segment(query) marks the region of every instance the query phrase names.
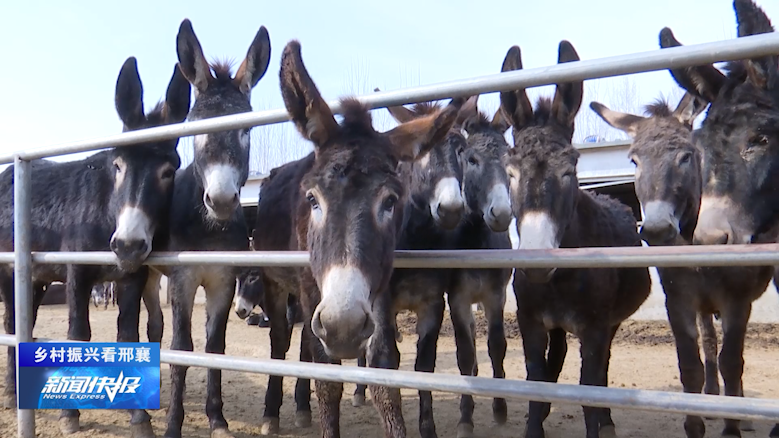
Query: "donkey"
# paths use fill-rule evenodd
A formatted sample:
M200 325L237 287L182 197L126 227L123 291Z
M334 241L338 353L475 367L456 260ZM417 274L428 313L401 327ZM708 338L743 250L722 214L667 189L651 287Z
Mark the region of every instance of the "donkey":
M385 133L375 132L368 109L355 99L342 99L341 104L343 119L339 124L303 65L299 41L292 40L286 46L281 58L280 83L285 105L301 135L314 144L314 153L275 169L264 184L258 207L257 221L264 225L255 229L253 241L256 250L307 250L310 254L311 268L264 268L266 309L271 322L271 358L283 359L289 348L289 335L281 313L288 294L298 294L304 314L301 360L340 364L341 360L358 358L367 348L367 361L371 367L394 368L399 367L399 352L396 346L391 294L389 288L394 252L401 229L408 197L407 184L398 169L399 162L415 161L444 139L454 122L464 99L455 99L446 107L427 116L404 123ZM342 383L315 381L323 437L340 437L339 406L343 391ZM387 437L406 437L400 402L400 391L394 388L370 387ZM277 432L282 377L270 375L262 433ZM296 397L299 425L310 423L309 382L301 379L296 387L305 393Z
M738 244L776 241L776 228L779 223L779 183L779 132L775 128L779 123L779 73L777 69L777 55L727 63L727 74L723 74L712 65L669 70L681 88L711 104L696 138L696 144L702 156L702 195L698 222L693 234L693 242L697 244ZM738 295L742 298L729 300L720 314L725 331L719 363L725 386L725 396L739 396L743 394L742 384L744 339L754 297ZM738 26L739 37L771 32L775 29L762 9L750 0L735 0L734 5ZM659 36L661 48L680 46L670 29L664 27ZM740 436L739 420L725 420L723 436ZM689 419L688 436L703 436L704 426L700 419ZM771 432L771 437L779 437L779 424ZM774 272L768 267L766 275L769 281Z
M693 121L707 107L707 102L688 93L673 112L664 101L647 106L648 118L616 112L596 102L591 103L592 109L610 125L627 133L634 139L628 154L636 166L636 193L646 215L640 235L649 245L691 245L698 218L702 188L702 180L699 148L695 147L691 133ZM708 337L704 330L704 350L707 365L701 363L698 344L698 329L695 324L696 316L700 312L700 321L711 320L711 314L729 315L733 306L742 307L748 305L764 293L774 272L773 267L718 267L714 268L658 268L666 299L668 317L676 342L681 380L685 392L700 393L705 381L705 393L720 394L716 359L717 341L715 332ZM690 437L704 436L703 422L700 417L688 416L684 427ZM726 342L732 334L731 320L725 319L722 323ZM742 422L740 430L753 430L751 423ZM727 392L730 381L725 379ZM727 371L723 366L723 379Z
M462 129L467 137L466 147L460 151L459 157L463 170L463 193L465 197L465 214L455 233L455 248L460 249L512 249L508 230L512 217L509 189L509 181L503 161L509 149L504 135L509 126L499 107L491 119L477 109L477 96L473 96L463 107L460 114L463 120ZM488 350L495 378L505 378L504 362L507 345L505 336L503 313L505 305L506 291L511 275L511 269L455 269L452 273L447 295L455 336L458 366L462 375L478 375L478 368L475 346L475 324L471 308L474 303L482 304L488 323ZM460 406L461 416L457 430L458 438L473 437L473 396L463 394ZM503 425L507 419L507 407L505 399L495 398L492 405L494 421Z
M262 277L262 268L247 268L238 275L238 287L235 298L234 311L239 318L244 319L251 325L258 325L261 327L269 327L262 323L270 324L265 311L265 295ZM290 332L296 323L303 322L300 304L295 295L289 295L287 302L286 316L288 325ZM261 309L260 314L253 314L252 312L258 305ZM251 322L258 320L259 324ZM258 317L254 320L252 316Z
M583 82L557 84L554 99L541 98L533 109L524 89L501 93L501 106L513 126L514 148L509 149L506 166L510 180L512 209L516 218L521 249L545 249L583 247L641 246L634 216L628 207L609 197L579 190L576 169L579 153L571 144L574 128L574 119L582 102ZM580 338L582 363L580 384L607 386L611 342L621 323L636 311L650 293L651 283L648 268L552 269L516 269L513 284L518 308L517 317L523 342L528 380L557 382L567 350L566 331ZM614 426L609 409L584 406L587 438L614 435ZM543 422L550 412L550 404L531 401L525 436L529 438L544 437ZM514 45L505 56L502 71L522 69L520 49ZM578 61L579 57L572 45L564 40L559 45L558 63Z
M167 250L173 251L194 250L237 251L248 250L248 232L239 201L239 191L249 176L250 128L195 135L194 140L194 161L178 172L171 211ZM177 35L177 55L182 73L195 89L195 101L187 120L197 120L252 111L249 94L267 71L270 55L270 44L267 28L261 26L234 78L227 63L208 64L189 19L183 19ZM200 285L206 290L206 353L224 354L226 326L235 291L238 268L226 266L172 266L157 268L153 281L159 282L160 272L168 277L172 301L173 329L172 349L192 351L191 321L196 291ZM166 437L181 437L184 417L184 396L187 367L171 365L171 394L167 417ZM212 437L231 437L222 410L221 369L208 369L206 410Z
M32 165L32 248L36 251L113 251L118 258L117 266L35 265L33 272L35 291L33 302L35 315L43 297L43 286L55 281L65 281L69 312L68 339L89 340L91 336L89 321L89 304L92 286L103 281L116 281L119 291L118 341L137 342L141 298L149 269L141 265L153 248L161 245L159 230L165 228L168 219L174 174L180 163L176 149L178 138L130 147L117 148L99 152L84 159L70 162L34 161ZM130 57L124 63L117 80L115 97L116 109L126 131L182 122L189 110L190 86L176 67L168 87L165 102L160 102L148 115L143 112L143 91L135 57ZM10 251L13 247L13 169L9 168L0 175L0 192L5 193L0 209L0 226L3 230L0 251ZM6 308L4 322L6 333L14 333L14 295L12 270L3 266L0 270L0 288ZM149 340L158 343L162 336L162 316L158 296L144 298L150 314ZM6 403L15 405L15 366L14 349L9 347L6 380ZM132 411L131 425L136 436L149 437L149 415L144 411ZM59 427L66 435L79 429L77 410L62 411Z
M461 221L465 206L462 194L462 169L459 158L466 147L465 138L454 125L449 133L425 155L416 162L401 163L399 170L408 187L408 198L405 206L401 232L398 237L396 249L417 250L455 249L457 235L454 231ZM415 371L433 372L435 368L437 342L445 311L445 294L451 282L451 269L400 269L393 272L389 285L392 302L392 321L394 325L397 314L402 310L411 310L417 314L417 332L419 336L415 365ZM422 102L407 108L403 106L387 107L388 111L398 123L407 123L423 119L441 111L442 107L434 102ZM433 415L431 391L420 391L419 431L423 438L437 437ZM357 385L353 402L356 407L365 402L366 385ZM364 354L358 361L358 366L366 366ZM467 101L460 113L468 106ZM401 339L397 332L396 341Z

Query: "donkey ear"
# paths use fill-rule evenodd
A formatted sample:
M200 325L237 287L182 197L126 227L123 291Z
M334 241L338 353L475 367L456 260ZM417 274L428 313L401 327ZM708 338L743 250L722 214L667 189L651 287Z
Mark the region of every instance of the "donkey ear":
M391 142L396 158L401 161L413 161L424 155L432 148L446 137L456 120L458 112L466 99L460 98L455 98L444 108L435 113L404 123L393 129L383 134Z
M317 88L306 69L301 56L301 46L297 40L292 40L287 45L282 53L280 73L280 81L282 97L293 122L303 137L313 142L317 150L338 134L339 128L331 110L320 94Z
M144 123L145 117L143 106L143 89L137 66L137 62L135 57L129 57L124 63L117 79L115 94L115 107L118 114L124 125L124 130L129 130L136 129Z
M503 110L499 107L496 111L490 123L491 127L502 134L506 132L510 126L508 120L505 116Z
M520 129L530 123L533 117L533 110L524 88L513 91L500 93L501 107L511 123L516 129ZM515 45L511 47L507 53L502 66L501 72L513 71L522 69L521 52L519 47Z
M478 101L479 95L475 95L467 98L461 108L459 109L455 124L460 127L468 131L469 121L477 120L478 116Z
M557 84L555 94L552 105L552 116L556 118L563 126L573 127L575 117L581 107L583 96L583 81L577 81L575 82L563 83ZM570 42L563 40L559 45L558 64L577 61L581 60Z
M248 50L246 57L241 64L232 82L239 88L239 90L244 94L248 96L253 89L266 72L270 62L271 49L268 31L264 26L261 26Z
M401 104L396 106L390 106L386 107L391 116L399 123L404 123L412 120L418 117L410 110ZM378 87L374 89L374 92L380 92L380 89Z
M770 21L762 9L751 0L734 0L734 7L736 14L738 25L738 36L741 37L774 32L774 29ZM749 81L758 88L765 89L769 89L772 83L771 79L779 80L777 77L777 62L779 62L779 57L775 56L765 56L745 61L745 64Z
M208 85L214 80L210 67L203 54L202 48L195 34L189 19L184 19L181 23L177 37L177 53L180 66L182 72L187 79L195 88L197 92L201 92L207 89Z
M590 108L609 125L626 133L634 138L640 126L640 125L646 118L626 113L623 113L611 110L603 104L594 101L590 103Z
M702 65L702 66L673 69L669 70L672 76L680 87L691 93L704 99L708 102L713 102L726 80L725 76L712 65ZM682 45L675 37L670 28L666 27L661 30L659 37L661 48L677 47Z
M684 97L681 100L674 111L673 116L682 124L692 128L694 121L705 109L708 103L702 99L690 93L685 93Z
M177 63L174 67L174 72L166 92L166 98L164 106L164 116L166 123L179 123L184 121L188 115L190 104L191 87L189 82L185 78Z

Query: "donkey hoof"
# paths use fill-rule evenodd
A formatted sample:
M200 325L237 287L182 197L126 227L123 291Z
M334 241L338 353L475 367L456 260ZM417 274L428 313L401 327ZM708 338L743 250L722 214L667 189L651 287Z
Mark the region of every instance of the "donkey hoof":
M360 407L365 405L366 404L366 400L365 395L359 394L355 394L352 401L352 405L355 407Z
M59 426L62 434L67 435L72 434L79 431L79 417L61 417L59 420Z
M740 430L743 431L755 431L755 429L752 421L750 420L741 420L740 423Z
M148 420L137 424L130 424L130 438L157 438L153 430L150 420Z
M219 428L211 431L211 438L234 438L234 437L229 431L227 428Z
M604 425L599 429L600 438L617 438L616 429L615 430L615 425Z
M279 418L269 418L265 417L267 418L263 418L260 430L260 435L267 435L276 434L279 432L280 428L279 422Z
M312 416L310 411L297 411L295 415L295 426L299 428L307 428L311 427L312 423Z
M16 409L17 407L17 400L15 394L9 394L4 396L3 407L6 409Z
M473 438L473 433L474 427L472 424L464 423L460 423L457 427L457 438Z
M505 399L494 399L492 409L493 407L493 418L496 423L501 425L507 423L507 405Z

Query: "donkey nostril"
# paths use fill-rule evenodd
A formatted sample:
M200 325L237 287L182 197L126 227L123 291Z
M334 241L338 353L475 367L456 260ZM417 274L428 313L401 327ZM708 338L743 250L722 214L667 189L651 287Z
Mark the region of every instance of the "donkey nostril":
M490 207L490 214L493 218L497 218L497 213L496 215L495 210L493 206L491 209Z
M212 207L213 209L214 205L213 202L209 194L206 194L205 197L205 202L208 207Z
M317 312L313 317L311 323L312 332L319 338L324 340L325 336L326 336L326 332L321 322L319 313Z

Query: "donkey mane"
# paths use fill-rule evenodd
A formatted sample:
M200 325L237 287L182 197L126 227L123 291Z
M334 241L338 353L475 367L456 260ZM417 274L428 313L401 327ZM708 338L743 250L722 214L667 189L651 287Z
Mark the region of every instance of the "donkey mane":
M410 110L416 116L414 117L419 117L436 113L444 107L437 102L428 101L430 102L421 102L414 104Z
M544 125L549 122L552 118L552 99L549 97L539 97L537 101L535 110L533 111L534 121L536 125Z
M644 113L649 116L654 117L669 117L673 114L673 110L670 106L668 102L662 98L657 98L656 100L649 104L644 107Z
M224 58L226 59L217 59L212 62L209 65L213 71L216 79L219 83L226 83L232 81L232 69L234 62L232 59Z
M351 98L343 98L340 100L342 111L341 110L342 121L340 125L345 134L368 135L377 135L372 123L372 116L366 106L356 99Z

